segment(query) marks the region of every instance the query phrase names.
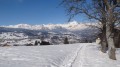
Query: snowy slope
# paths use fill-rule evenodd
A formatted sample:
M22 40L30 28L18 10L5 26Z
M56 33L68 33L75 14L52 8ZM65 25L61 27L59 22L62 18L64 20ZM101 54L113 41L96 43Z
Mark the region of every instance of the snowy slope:
M0 47L1 51L0 49L0 67L120 67L120 49L117 49L116 55L117 53L117 59L116 61L112 60L109 59L107 55L108 54L101 53L99 49L99 46L97 44L91 43L82 43L80 44L76 44L62 45L52 46L54 45L50 46L42 46L36 47L38 46L28 47Z
M0 34L0 38L9 39L21 39L28 38L28 36L23 33L10 32L3 32Z

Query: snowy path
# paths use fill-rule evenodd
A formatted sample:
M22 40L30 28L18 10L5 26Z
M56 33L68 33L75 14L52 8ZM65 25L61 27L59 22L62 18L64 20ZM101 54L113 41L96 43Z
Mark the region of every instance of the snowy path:
M117 53L116 51L117 56L117 60L116 61L112 60L109 59L107 55L107 53L102 53L100 50L99 46L95 45L97 44L90 43L88 44L81 44L79 45L83 45L81 49L79 50L78 55L77 55L75 60L73 64L72 63L71 67L120 67L120 49L117 49Z
M43 46L32 46L28 47L24 46L18 47L20 46L16 47L0 47L0 67L120 67L120 49L117 49L116 55L117 53L117 59L116 61L112 60L109 59L107 55L108 54L102 53L101 53L100 49L99 51L99 46L97 44L91 43L82 43L80 44L61 45L57 45Z

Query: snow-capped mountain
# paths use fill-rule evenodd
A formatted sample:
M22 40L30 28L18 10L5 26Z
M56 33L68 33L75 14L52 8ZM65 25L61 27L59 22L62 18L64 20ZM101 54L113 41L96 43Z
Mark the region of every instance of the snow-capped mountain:
M47 30L52 30L57 28L60 29L61 28L62 29L63 28L69 30L78 30L87 28L89 27L85 25L91 25L91 23L85 23L87 24L83 23L79 23L76 21L72 21L72 22L61 24L48 24L44 25L46 24L39 25L35 25L23 24L11 25L7 26L3 26L1 27L14 28L20 28L32 30L44 30L42 29ZM95 23L94 22L94 24L95 24Z

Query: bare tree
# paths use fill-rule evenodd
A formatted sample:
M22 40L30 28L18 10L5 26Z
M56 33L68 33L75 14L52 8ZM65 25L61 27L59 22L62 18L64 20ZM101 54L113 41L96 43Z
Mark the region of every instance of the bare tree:
M106 38L106 34L105 36L106 32L106 23L105 12L105 8L103 8L105 5L100 5L102 4L104 3L102 3L98 0L88 0L91 2L87 2L87 0L63 0L63 2L62 2L64 5L66 9L66 10L70 16L70 19L69 20L76 15L81 14L83 14L87 16L89 20L90 19L93 19L99 21L97 22L101 22L102 26L101 30L100 28L101 32L102 32L100 37L101 41L101 47L102 45L101 51L105 53L106 51L106 44L107 46ZM102 11L101 9L102 8Z
M109 0L111 1L104 0L104 2L106 6L105 5L106 9L106 20L107 18L106 27L106 36L108 44L108 50L109 58L116 60L115 53L116 49L115 48L114 37L114 33L115 23L116 23L118 19L116 18L119 18L118 14L120 13L119 9L120 11L120 8L118 8L118 4L120 4L120 2L116 2L119 0Z
M101 31L102 32L101 39L102 43L101 41L102 46L101 44L102 48L102 52L106 52L106 46L108 42L108 51L110 59L116 60L114 59L116 59L115 54L115 47L113 39L114 33L114 31L113 33L115 23L120 23L119 21L120 19L120 8L118 8L120 4L120 0L63 0L62 3L66 9L66 10L70 16L70 19L74 17L76 15L82 14L86 15L89 19L93 19L98 21L101 22L102 26Z

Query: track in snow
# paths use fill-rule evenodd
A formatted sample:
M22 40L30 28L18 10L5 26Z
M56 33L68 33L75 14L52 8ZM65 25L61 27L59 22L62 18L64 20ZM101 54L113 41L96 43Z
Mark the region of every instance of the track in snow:
M80 51L83 47L84 46L80 47L79 51L76 53L76 57L75 58L71 64L71 66L69 67L73 67L73 65L76 61L78 58L79 53Z

